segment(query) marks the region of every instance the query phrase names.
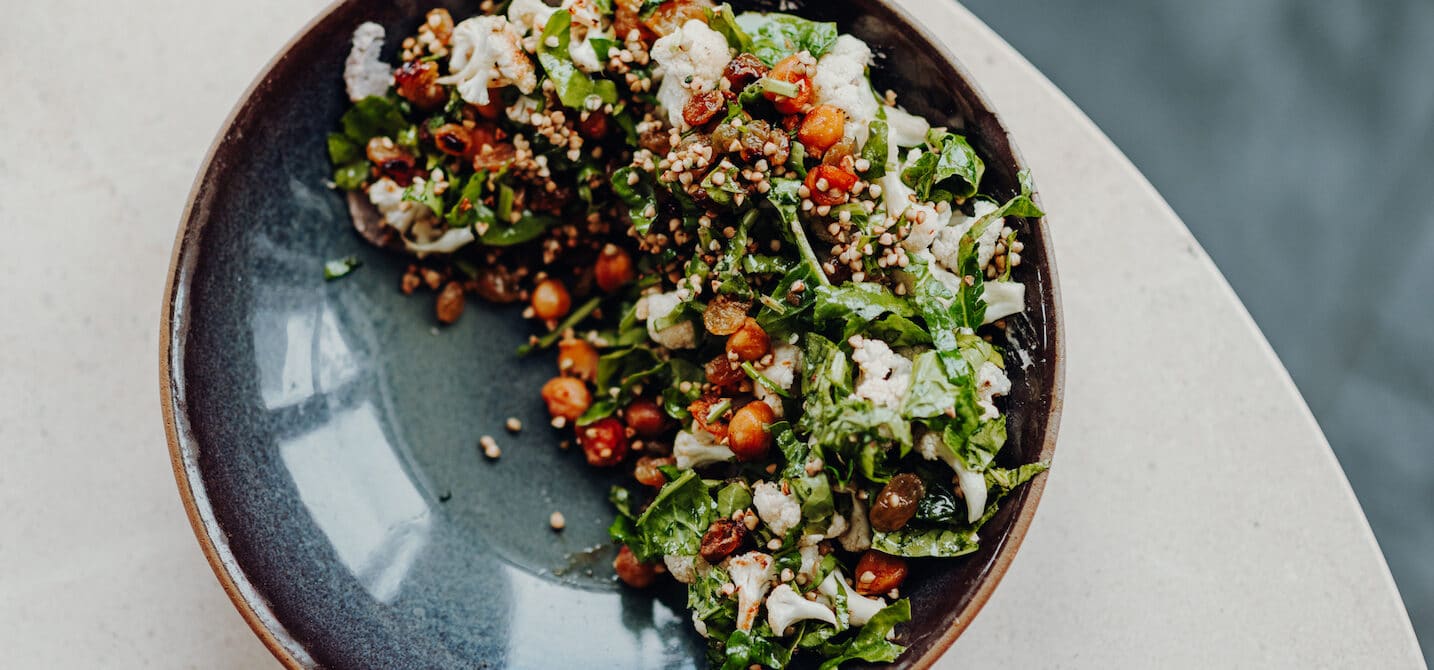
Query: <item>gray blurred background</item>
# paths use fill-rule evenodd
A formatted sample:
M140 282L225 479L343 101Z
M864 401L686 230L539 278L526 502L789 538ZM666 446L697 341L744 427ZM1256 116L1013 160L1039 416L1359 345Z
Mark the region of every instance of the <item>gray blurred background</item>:
M1366 512L1402 593L1427 658L1434 662L1434 272L1434 0L1329 1L1275 0L1072 0L963 0L966 5L1026 56L1084 110L1137 165L1180 215L1223 271L1288 368L1333 446Z

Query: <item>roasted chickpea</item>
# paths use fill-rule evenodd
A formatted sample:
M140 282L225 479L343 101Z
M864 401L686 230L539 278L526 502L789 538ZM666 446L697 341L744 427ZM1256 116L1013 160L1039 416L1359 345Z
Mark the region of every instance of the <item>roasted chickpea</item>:
M505 107L503 101L503 89L499 88L489 88L489 103L485 105L472 105L477 114L481 117L490 121L497 121L502 117L505 111Z
M547 406L550 415L555 418L562 418L568 421L574 421L587 411L592 402L591 395L586 385L576 378L560 376L548 381L542 388L540 394Z
M438 295L435 308L437 318L441 323L450 324L455 323L464 311L465 303L463 286L459 282L449 281Z
M675 459L671 457L665 457L643 456L635 462L633 475L636 480L643 485L655 488L661 488L666 482L666 476L661 472L660 467L675 464Z
M764 401L754 401L744 406L735 413L728 427L729 446L740 461L752 461L764 457L772 446L773 440L770 430L770 425L776 417L773 409Z
M538 283L532 291L530 304L536 317L546 320L554 320L562 318L569 313L571 306L571 298L567 289L561 281L553 278L548 278Z
M594 278L599 288L606 293L613 293L628 283L632 281L635 276L635 270L631 256L627 251L613 244L607 244L602 249L594 265Z
M901 473L891 478L874 500L869 513L869 519L874 529L883 532L892 532L905 526L916 513L919 501L925 494L925 485L919 477L911 473Z
M625 408L624 417L625 423L638 437L647 438L659 437L666 431L668 423L664 410L652 399L640 398L635 400Z
M849 201L851 188L855 185L858 179L855 174L836 166L823 164L809 171L805 183L810 192L810 199L818 205L835 206Z
M862 595L877 595L886 593L900 586L907 576L908 566L905 559L874 550L868 550L859 560L855 569L855 590Z
M729 355L735 355L738 360L748 362L758 360L770 352L770 338L754 318L747 317L740 329L730 335L726 343L726 350Z
M660 37L671 34L691 20L697 20L706 21L706 11L715 7L713 0L667 0L660 3L643 21L644 25L653 33Z
M846 113L839 108L829 105L819 105L808 114L803 121L798 132L798 137L811 155L820 156L842 139L845 131Z
M627 546L623 545L614 561L613 566L616 573L623 582L635 588L645 588L649 586L655 581L657 573L655 564L641 563Z
M629 445L623 424L615 418L607 417L577 429L578 437L588 463L596 467L609 467L622 462L628 453Z
M714 417L713 421L708 422L708 416L715 405L719 404L719 399L712 397L704 397L694 401L687 407L694 420L694 429L699 430L704 430L720 440L728 436L728 423L719 417Z
M801 114L812 99L812 83L808 72L809 66L804 62L799 54L794 54L777 63L767 77L796 84L797 94L789 97L769 92L763 93L781 114Z
M702 538L699 552L703 559L709 563L715 564L720 562L738 550L747 539L748 531L744 524L728 518L719 518L711 525Z
M558 366L560 374L575 377L582 380L590 382L594 380L597 372L599 357L598 353L593 345L585 340L576 338L564 338L558 342Z

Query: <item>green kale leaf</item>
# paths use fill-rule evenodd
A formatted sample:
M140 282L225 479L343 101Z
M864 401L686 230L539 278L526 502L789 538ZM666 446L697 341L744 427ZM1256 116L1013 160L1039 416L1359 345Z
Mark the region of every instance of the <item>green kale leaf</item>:
M549 18L538 44L537 54L539 62L554 85L559 98L563 105L571 109L579 110L589 108L589 98L594 97L602 103L617 104L617 92L615 83L606 79L592 79L576 67L569 53L571 13L566 10L559 10ZM549 46L550 40L556 40L556 46Z

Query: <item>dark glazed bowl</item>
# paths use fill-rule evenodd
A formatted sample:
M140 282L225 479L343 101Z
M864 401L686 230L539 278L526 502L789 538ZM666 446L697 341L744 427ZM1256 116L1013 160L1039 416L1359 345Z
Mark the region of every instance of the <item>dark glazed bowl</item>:
M232 114L200 172L178 234L163 310L160 381L164 417L178 486L201 546L235 605L279 660L291 667L700 667L703 643L690 628L680 592L670 589L654 598L618 588L611 576L606 481L581 464L581 455L558 449L535 392L553 368L551 358L513 356L528 329L514 308L470 308L456 327L436 330L429 300L406 299L395 289L407 259L369 247L352 232L343 196L323 186L329 174L324 138L347 106L340 75L352 29L363 20L378 21L394 36L413 31L430 2L353 0L330 6L268 66ZM1020 161L1002 126L964 72L912 17L880 0L816 1L800 13L839 24L877 48L876 86L898 91L909 110L950 126L966 128L987 163L989 189L999 197L1015 194ZM916 619L898 630L910 649L898 665L925 668L964 630L1003 576L1034 514L1046 478L1042 475L1010 497L984 531L981 551L959 560L918 562L906 588ZM1027 245L1019 278L1027 284L1030 310L1012 323L1033 364L1014 373L1006 464L1050 459L1053 455L1063 375L1059 301L1045 221L1022 221ZM365 265L344 281L325 283L322 261L353 254ZM497 436L505 452L500 461L488 462L474 445L483 433ZM569 519L563 533L549 531L547 518L556 509ZM529 426L516 435L502 431L509 415ZM735 2L739 9L774 9L775 2Z

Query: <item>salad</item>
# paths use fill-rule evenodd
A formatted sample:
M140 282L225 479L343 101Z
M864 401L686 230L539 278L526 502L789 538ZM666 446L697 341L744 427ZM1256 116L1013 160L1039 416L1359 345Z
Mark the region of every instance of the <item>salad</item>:
M783 667L800 656L829 669L850 661L889 662L903 654L899 625L913 616L902 587L912 562L950 560L974 551L1001 498L1046 468L1041 462L1005 468L995 461L1007 438L1002 396L1011 390L1003 321L1025 310L1019 219L1040 216L1024 174L1021 193L1002 202L982 194L984 163L960 129L934 127L871 86L872 48L834 25L776 13L743 13L703 0L484 1L475 16L460 20L437 8L400 45L397 67L383 60L384 28L367 22L356 29L343 76L352 104L327 142L336 184L372 216L355 220L367 240L412 255L402 291L434 290L438 321L455 322L471 295L492 303L523 303L537 330L515 356L556 349L557 374L536 392L551 414L555 446L577 442L589 466L630 471L631 482L611 489L616 577L635 589L671 579L686 585L693 627L706 639L714 668ZM325 276L340 278L356 263L330 262Z

